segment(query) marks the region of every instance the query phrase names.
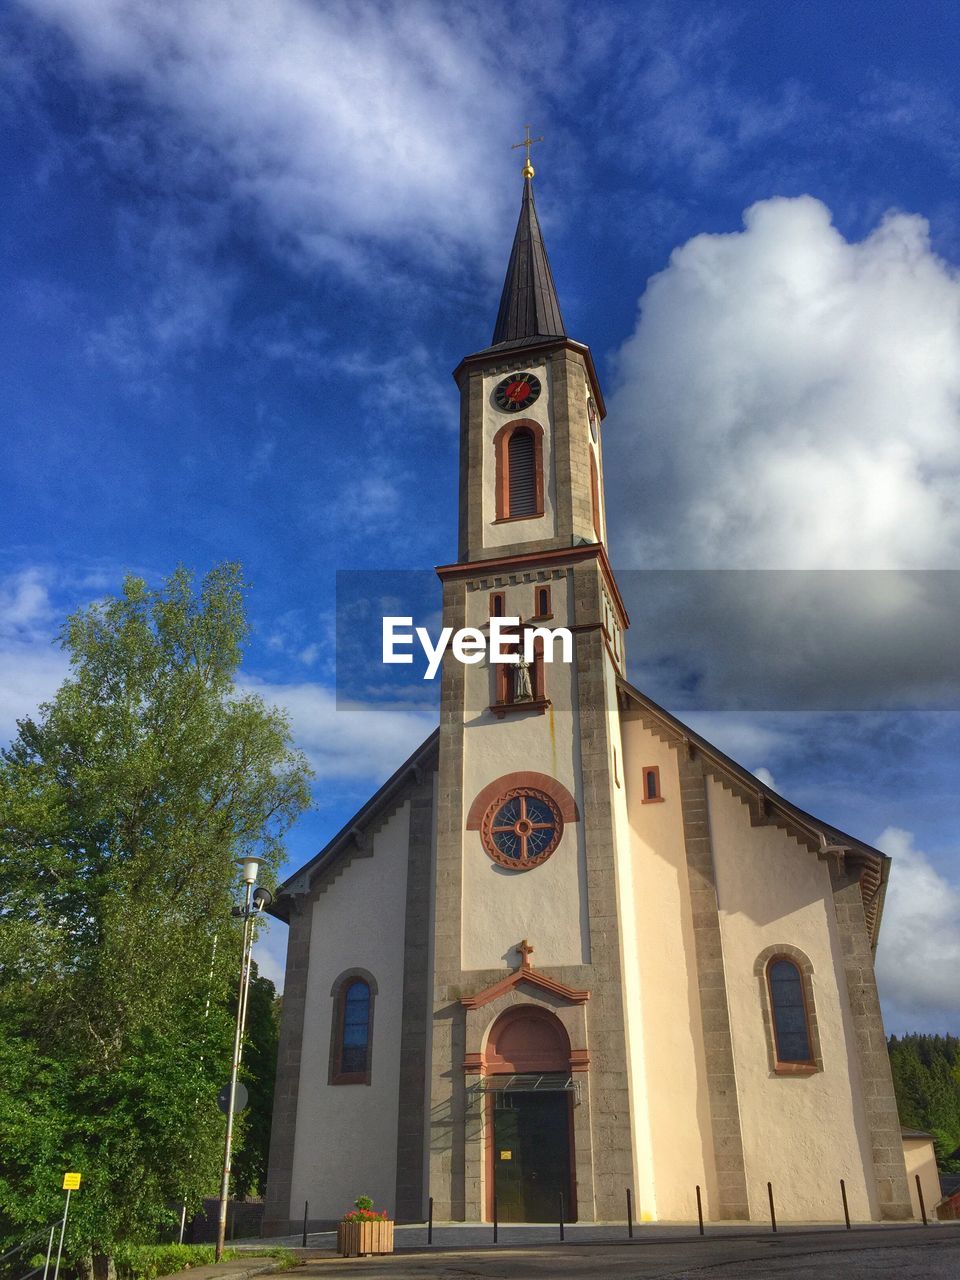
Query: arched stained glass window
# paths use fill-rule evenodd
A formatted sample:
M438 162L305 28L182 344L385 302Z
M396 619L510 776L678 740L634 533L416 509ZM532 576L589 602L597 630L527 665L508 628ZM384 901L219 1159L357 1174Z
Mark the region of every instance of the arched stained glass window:
M370 991L367 983L362 980L356 980L349 985L344 995L341 1046L341 1071L345 1074L365 1073L367 1066L369 1031Z
M781 1063L809 1063L813 1061L809 1026L801 972L798 966L792 961L783 957L771 959L767 967L767 975L773 1019L777 1061Z
M334 1008L330 1064L330 1084L370 1084L373 1013L373 1007L376 985L372 975L360 976L367 971L352 970L342 975L333 986Z

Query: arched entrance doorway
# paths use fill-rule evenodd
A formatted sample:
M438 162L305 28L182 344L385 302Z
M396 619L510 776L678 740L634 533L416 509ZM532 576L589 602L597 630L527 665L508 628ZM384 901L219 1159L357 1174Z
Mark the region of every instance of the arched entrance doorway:
M571 1081L570 1042L562 1022L550 1011L532 1006L519 1006L502 1013L490 1030L482 1060L487 1097L487 1211L492 1218L494 1195L500 1222L557 1222L562 1202L566 1221L576 1220L576 1193L574 1169L573 1107L575 1095Z

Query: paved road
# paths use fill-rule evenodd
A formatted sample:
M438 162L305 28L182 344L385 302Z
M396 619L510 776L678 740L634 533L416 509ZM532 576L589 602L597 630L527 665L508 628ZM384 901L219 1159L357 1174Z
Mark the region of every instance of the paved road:
M366 1280L545 1280L555 1277L576 1280L764 1280L909 1280L957 1280L960 1275L960 1225L944 1224L935 1226L856 1230L849 1233L801 1232L764 1236L719 1236L690 1241L570 1242L523 1248L509 1247L400 1253L385 1258L339 1259L332 1255L308 1263L296 1276L327 1280L356 1277Z

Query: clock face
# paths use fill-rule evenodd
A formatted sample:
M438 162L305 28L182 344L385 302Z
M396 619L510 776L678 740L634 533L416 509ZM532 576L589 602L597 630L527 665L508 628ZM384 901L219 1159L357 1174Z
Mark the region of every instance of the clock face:
M500 382L494 390L494 399L497 406L502 412L514 412L527 408L537 400L541 391L541 381L534 375L528 372L517 372Z
M587 403L589 424L592 438L595 444L598 439L598 413L594 401L592 397L588 397Z

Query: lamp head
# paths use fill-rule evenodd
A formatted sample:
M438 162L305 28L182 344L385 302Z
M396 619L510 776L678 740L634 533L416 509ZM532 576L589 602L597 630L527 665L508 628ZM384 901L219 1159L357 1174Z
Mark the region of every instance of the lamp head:
M258 886L254 891L252 897L254 908L258 911L262 911L269 907L273 901L273 895L271 891L263 886Z
M245 884L252 885L256 882L259 868L264 859L254 855L250 855L243 858L239 863L242 868L242 877Z

